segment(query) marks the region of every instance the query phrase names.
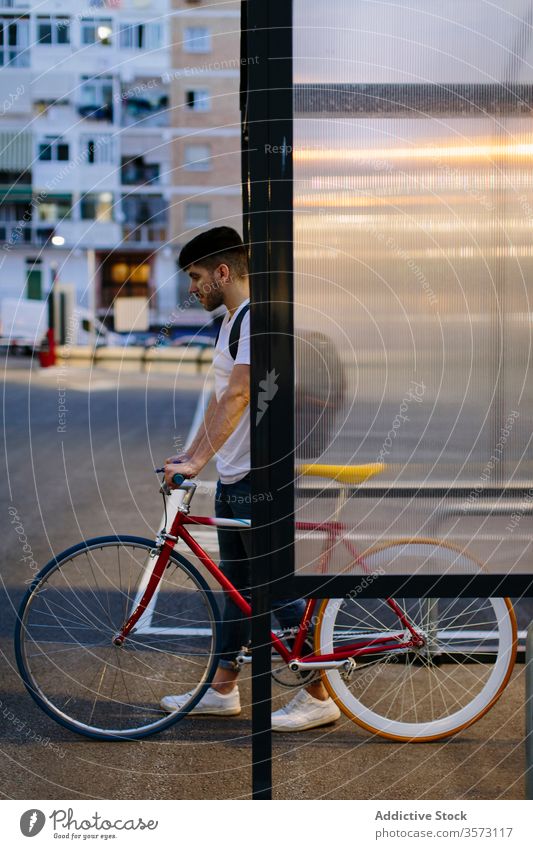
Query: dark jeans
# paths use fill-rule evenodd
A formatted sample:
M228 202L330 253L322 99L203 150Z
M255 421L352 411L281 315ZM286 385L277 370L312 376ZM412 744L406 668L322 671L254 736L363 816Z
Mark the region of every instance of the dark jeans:
M220 569L249 603L251 600L250 584L251 580L251 549L250 530L217 528L220 552ZM227 668L236 669L235 659L243 647L248 645L250 638L250 621L226 594L222 618L222 640L220 666ZM246 477L234 484L225 484L218 482L215 501L215 513L218 518L251 518L251 487L250 474ZM298 627L305 609L305 600L297 600L278 600L273 602L273 612L282 628Z

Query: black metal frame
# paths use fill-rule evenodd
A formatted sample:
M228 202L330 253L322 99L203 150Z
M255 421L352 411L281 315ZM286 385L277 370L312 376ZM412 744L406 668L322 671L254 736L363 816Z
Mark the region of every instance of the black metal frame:
M255 504L254 523L261 528L257 551L276 553L269 561L269 580L275 583L276 593L289 596L320 595L327 586L328 595L345 595L353 586L354 576L296 575L294 571L294 488L294 430L292 414L294 407L293 328L293 266L292 243L293 212L292 181L292 123L293 101L292 68L292 1L272 5L256 0L247 0L247 55L251 61L246 66L248 100L244 158L246 207L246 229L251 251L252 288L252 402L255 411L261 391L260 382L274 369L279 390L255 431L253 467L254 492L273 493L274 501ZM533 593L532 575L489 574L483 575L448 575L442 578L431 575L378 576L360 596L381 597L398 593L420 596L429 592L455 595L473 592L488 596L495 593L512 595ZM358 487L352 497L390 498L401 497L463 498L469 494L471 487L424 486L382 487L368 484ZM484 490L484 496L525 498L528 487L492 488Z
M244 234L250 250L252 355L251 360L252 492L271 494L284 491L283 498L254 500L252 504L252 550L253 556L252 621L253 667L252 691L253 715L252 723L253 799L270 799L272 791L271 755L271 658L270 635L271 583L282 559L282 573L288 576L292 567L292 534L290 517L293 509L293 422L290 413L284 417L279 428L278 410L291 411L293 401L292 290L292 160L288 146L292 125L292 5L273 4L258 0L244 0L242 7L243 42L241 91L243 159ZM255 420L261 383L273 368L278 376L276 403L256 424ZM284 152L269 157L269 145L284 147ZM272 297L271 274L276 278L276 296ZM273 568L273 550L279 563ZM272 98L272 85L276 90L276 97ZM277 344L272 344L274 331Z
M252 485L254 494L268 493L273 499L252 501L253 544L253 575L257 580L252 597L254 613L252 622L253 662L253 723L254 799L271 799L270 676L270 603L273 592L277 597L341 597L353 590L354 576L295 575L294 566L294 447L293 286L293 186L292 182L293 98L292 57L292 0L277 4L258 0L244 0L242 7L242 57L241 106L243 113L243 170L244 234L250 250L251 282L251 347ZM460 595L533 595L533 575L496 574L492 575L411 575L377 576L370 586L359 592L360 597L385 597L394 595L454 597ZM470 490L442 487L410 487L399 489L369 485L356 488L356 497L464 497ZM264 379L275 371L277 391L260 421L255 422ZM512 496L525 496L527 489L513 487ZM504 498L507 491L499 489L492 494Z

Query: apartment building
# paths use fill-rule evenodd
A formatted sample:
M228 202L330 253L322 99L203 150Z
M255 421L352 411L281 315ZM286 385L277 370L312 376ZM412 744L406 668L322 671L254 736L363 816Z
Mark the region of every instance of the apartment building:
M234 0L0 0L0 222L0 295L44 299L53 280L74 292L72 300L95 311L112 326L115 297L137 296L148 299L151 323L166 323L171 315L185 323L204 322L205 316L187 297L188 280L176 267L181 246L200 229L222 223L241 229L240 120L238 97L240 65L240 2ZM187 311L176 311L177 304L186 302Z
M112 319L115 297L134 295L148 298L153 322L168 314L176 303L176 249L172 242L169 213L172 177L172 141L169 75L171 67L171 0L0 0L0 264L1 268L0 295L44 299L53 279L73 288L76 302Z
M241 152L239 98L240 64L240 2L236 0L173 0L172 37L172 68L169 74L172 128L174 134L172 148L172 199L169 212L172 232L179 246L206 227L226 225L242 231ZM178 274L178 303L188 303L186 275Z

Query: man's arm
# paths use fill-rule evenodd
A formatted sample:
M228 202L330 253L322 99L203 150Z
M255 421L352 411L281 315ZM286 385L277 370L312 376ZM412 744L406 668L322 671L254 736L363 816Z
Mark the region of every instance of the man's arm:
M188 447L178 454L167 458L164 464L172 463L176 464L184 459L190 459L195 452L205 436L207 430L210 426L212 420L215 414L217 403L215 392L213 391L206 410L201 424L196 434Z
M204 421L205 426L203 435L190 458L182 463L165 465L165 477L168 484L172 486L172 476L177 473L190 477L197 475L206 464L222 446L235 429L243 413L249 404L250 396L250 365L238 364L233 367L227 388L213 408L209 421L206 414Z

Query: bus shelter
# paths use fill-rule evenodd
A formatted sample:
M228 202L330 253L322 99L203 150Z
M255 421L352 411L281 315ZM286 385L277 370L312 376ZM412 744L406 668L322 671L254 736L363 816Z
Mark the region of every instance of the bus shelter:
M283 5L252 0L243 4L242 77L244 228L251 256L253 537L254 797L270 797L270 610L273 598L342 598L355 591L362 601L395 596L419 599L531 595L533 523L531 333L533 285L533 28L533 4L527 0L510 0L503 9L479 1L435 7L424 0L355 3L351 0L287 0Z

